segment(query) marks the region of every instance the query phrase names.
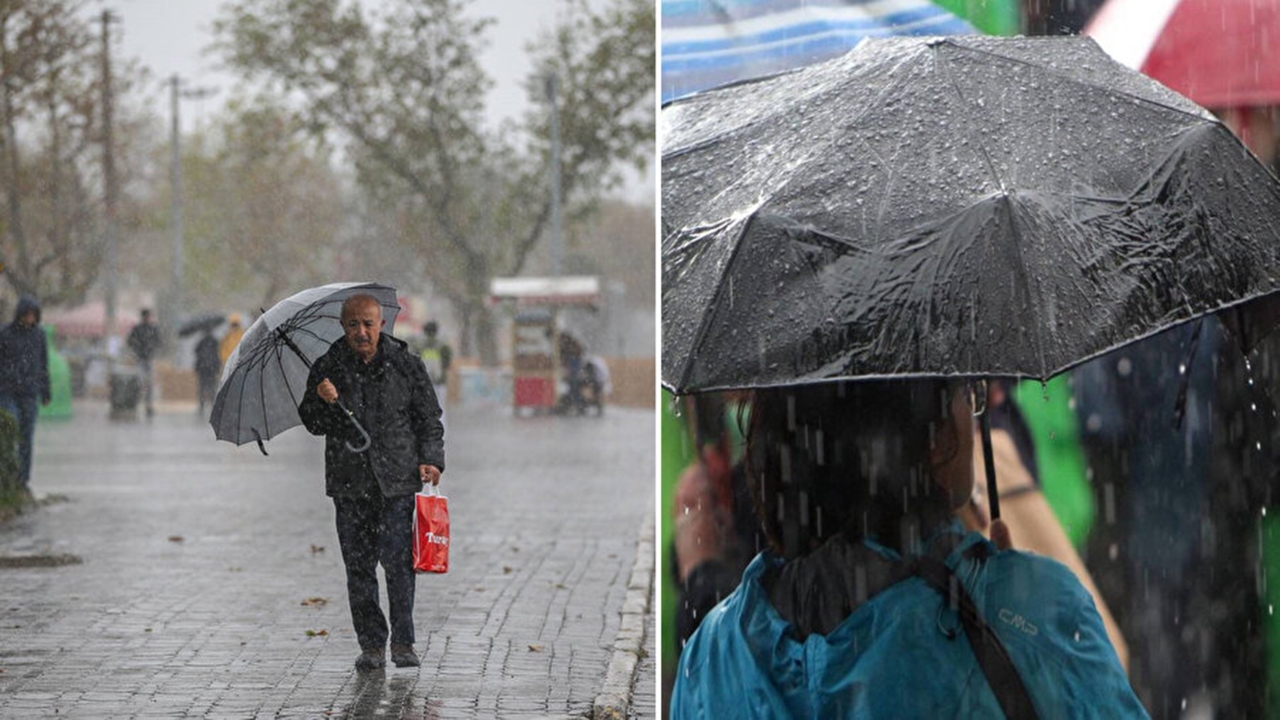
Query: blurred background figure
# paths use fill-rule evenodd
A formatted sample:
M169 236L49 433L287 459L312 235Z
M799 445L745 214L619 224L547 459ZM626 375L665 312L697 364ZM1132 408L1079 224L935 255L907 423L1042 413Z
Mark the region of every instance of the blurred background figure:
M219 341L215 338L210 329L205 329L194 350L197 381L198 407L197 411L201 416L205 416L205 402L212 404L217 388L218 381L222 366L219 348Z
M442 408L447 404L447 380L453 357L453 350L449 343L442 340L439 336L439 324L433 320L425 323L422 327L423 334L419 346L415 348L427 371L436 392L437 398Z
M237 312L233 312L227 317L228 328L221 340L218 347L219 358L221 364L225 365L231 354L239 343L244 333L242 316Z
M154 400L154 361L162 343L159 329L152 320L150 309L143 309L140 313L140 320L129 333L127 343L140 371L140 380L146 415L149 418L155 415Z
M30 482L33 453L34 434L39 404L47 405L52 397L47 355L46 334L40 326L41 310L39 303L32 297L24 296L19 299L12 322L0 331L0 408L8 412L17 422L18 493L24 498L31 498Z

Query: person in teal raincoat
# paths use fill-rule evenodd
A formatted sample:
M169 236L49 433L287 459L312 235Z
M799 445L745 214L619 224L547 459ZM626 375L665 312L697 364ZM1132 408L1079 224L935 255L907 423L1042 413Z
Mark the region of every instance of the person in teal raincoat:
M1088 592L1064 565L1044 557L1011 549L1006 529L992 527L995 544L975 532L965 533L951 513L970 499L973 488L973 396L964 383L915 380L835 383L755 392L745 459L754 501L770 546L750 563L738 588L705 618L680 656L671 705L672 718L946 718L1003 717L999 695L1007 700L1012 685L979 663L952 598L913 569L926 562L945 564L1004 648L1038 718L1144 718L1148 716L1131 688Z

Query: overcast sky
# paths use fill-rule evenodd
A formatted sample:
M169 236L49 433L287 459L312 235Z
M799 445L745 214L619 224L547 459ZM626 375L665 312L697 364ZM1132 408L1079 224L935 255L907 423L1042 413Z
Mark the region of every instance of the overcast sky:
M122 35L122 51L127 56L139 58L157 77L157 85L177 72L190 86L217 87L223 92L207 100L184 100L181 109L183 129L189 129L219 108L234 83L233 77L217 69L217 59L201 52L213 41L212 25L224 0L109 0L106 5L120 16L121 22L114 31ZM528 105L521 83L528 69L526 45L553 26L560 3L556 0L473 0L470 9L478 17L493 17L498 21L487 30L488 47L481 56L481 62L495 83L487 99L489 129L496 128L503 119L519 117ZM653 177L651 173L648 178L635 178L628 183L626 195L634 200L651 200ZM168 94L156 92L160 115L168 117ZM373 6L378 0L360 0Z

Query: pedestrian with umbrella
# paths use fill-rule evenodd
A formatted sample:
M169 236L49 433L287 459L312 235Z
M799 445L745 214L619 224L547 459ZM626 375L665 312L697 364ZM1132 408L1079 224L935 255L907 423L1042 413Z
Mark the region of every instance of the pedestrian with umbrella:
M423 364L408 352L406 343L382 332L384 324L379 303L369 295L351 295L342 306L343 337L313 365L298 413L310 433L326 436L326 492L334 499L339 540L347 572L349 601L361 653L355 664L359 669L374 669L383 666L389 629L378 602L377 565L382 562L389 597L391 658L397 666L418 666L419 660L413 648L415 636L412 616L416 575L412 567L414 495L426 484L438 485L444 465L443 428L440 422L441 411ZM348 415L337 404L340 398L370 432L370 448L362 453L351 452Z
M975 532L965 533L952 513L970 501L974 485L974 417L985 391L963 379L841 382L754 391L746 447L748 483L770 546L747 567L738 589L706 617L682 653L672 703L672 718L716 718L729 706L741 717L872 718L992 717L1146 717L1124 674L1088 592L1067 567L1040 555L1009 551L1007 536L993 543Z
M663 383L675 394L734 389L753 390L747 446L752 491L773 547L754 561L737 590L708 616L680 657L673 717L713 716L716 708L750 696L766 716L852 717L1144 717L1087 594L1063 566L967 535L957 536L938 522L963 496L974 411L957 380L996 377L1046 379L1112 349L1213 312L1237 316L1280 289L1280 185L1209 112L1113 62L1090 41L1073 38L904 38L865 42L842 59L693 96L663 110ZM979 413L992 517L999 518L987 414Z
M333 498L338 537L346 570L350 608L360 650L355 667L368 670L384 667L389 639L392 661L400 667L420 665L414 647L413 603L416 577L412 567L412 534L415 493L428 483L437 485L445 465L441 411L422 362L407 351L407 344L390 334L398 308L394 288L370 283L340 283L304 290L268 309L247 330L228 361L210 420L220 438L240 444L256 441L265 454L264 440L301 423L313 434L325 436L325 493ZM386 577L390 624L380 608L377 568L381 562Z

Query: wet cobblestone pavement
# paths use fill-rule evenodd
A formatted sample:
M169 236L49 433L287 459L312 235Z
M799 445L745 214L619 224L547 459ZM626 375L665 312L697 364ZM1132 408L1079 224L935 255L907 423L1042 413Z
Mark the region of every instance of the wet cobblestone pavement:
M42 422L37 429L33 486L43 505L0 526L0 589L0 718L343 717L462 718L586 717L605 677L641 529L653 511L653 413L611 408L602 419L517 419L498 409L450 410L447 423L448 468L441 486L450 501L452 532L450 573L418 577L415 616L422 667L358 674L351 665L358 651L351 625L331 503L323 494L322 442L298 427L267 443L270 456L217 441L193 408L167 407L150 422L110 423L102 404L82 404L70 422ZM631 717L654 717L652 622L649 618ZM56 566L40 567L39 558L62 558Z

